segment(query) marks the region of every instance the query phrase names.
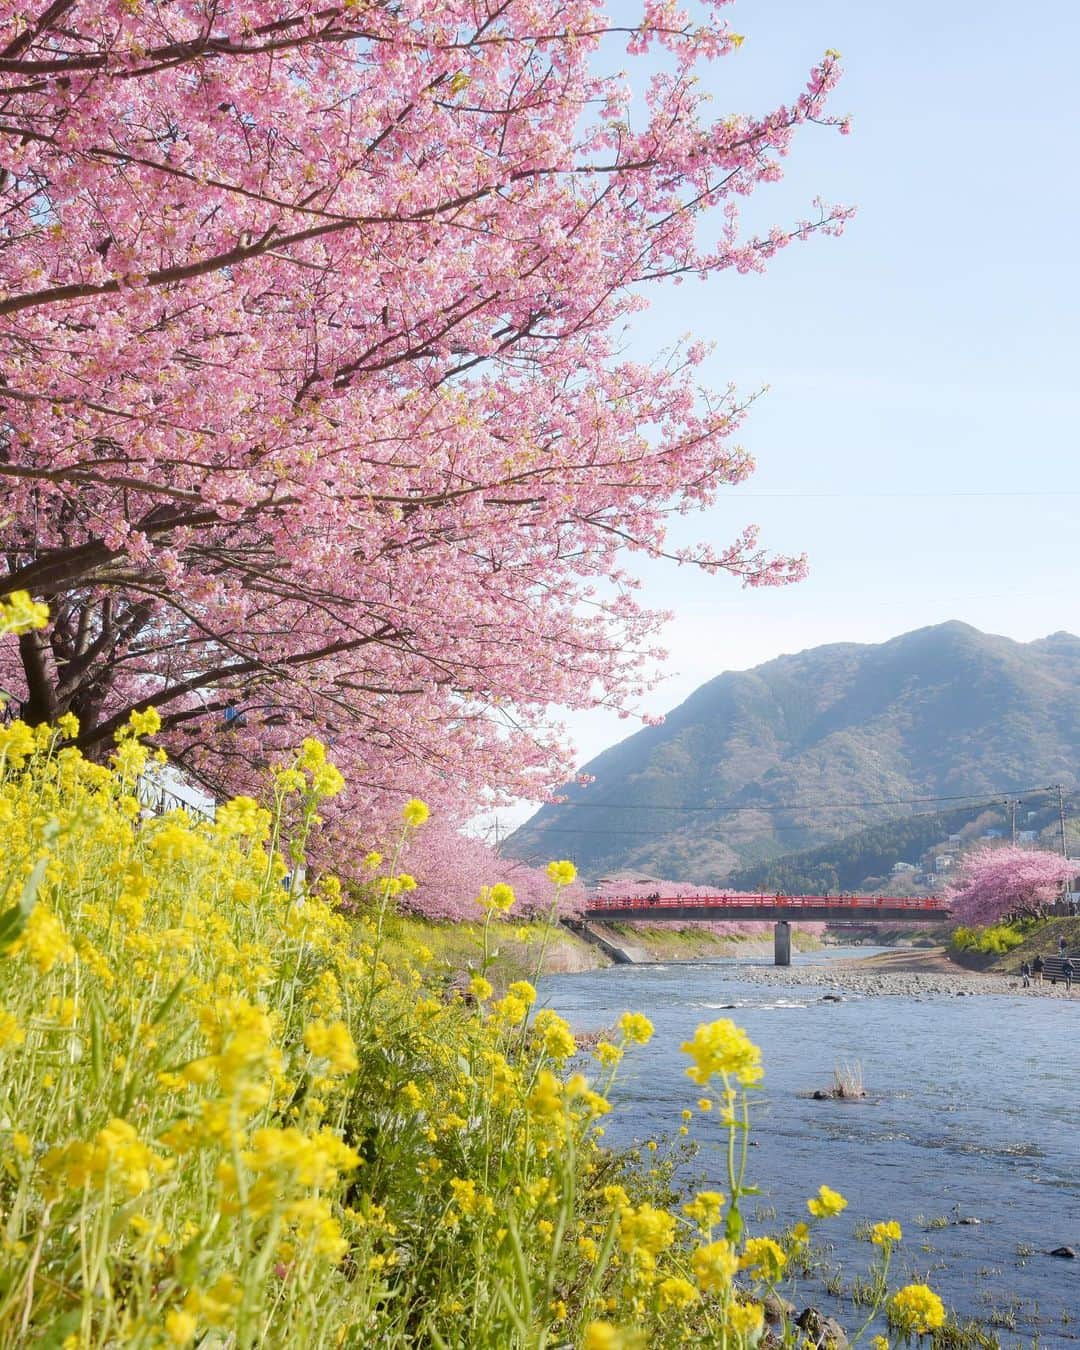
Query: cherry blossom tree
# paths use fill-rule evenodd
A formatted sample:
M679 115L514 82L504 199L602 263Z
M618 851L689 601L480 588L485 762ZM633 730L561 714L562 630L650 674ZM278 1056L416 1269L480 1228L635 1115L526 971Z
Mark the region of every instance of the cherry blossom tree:
M336 841L346 855L415 792L458 814L484 793L542 795L570 766L550 706L633 705L663 617L640 605L625 554L663 557L765 586L799 578L803 561L765 554L750 528L724 548L672 549L665 542L669 517L705 506L753 468L732 438L746 407L733 391L696 388L704 346L693 342L646 365L621 354L619 331L644 306L649 285L759 269L792 240L840 230L847 211L818 204L813 218L751 237L740 233L737 200L778 177L795 130L808 122L847 126L824 110L839 64L827 53L800 94L762 115L710 115L696 72L739 47L717 0L697 0L688 14L673 0L345 0L170 0L0 1L1 190L0 595L23 589L50 605L51 621L0 652L0 676L32 723L75 712L85 752L102 754L133 707L157 707L171 756L215 793L248 789L278 749L310 731L328 738L349 780ZM600 72L597 50L622 41L632 70L651 51L642 109L631 108L633 81Z
M965 856L956 884L948 888L947 895L955 918L965 925L985 926L1010 917L1041 917L1057 898L1063 885L1075 874L1077 864L1056 853L1010 846L999 847L987 846Z
M577 914L585 901L585 890L579 881L557 889L542 866L533 866L517 859L500 857L484 840L454 830L450 823L435 818L411 837L401 865L417 878L417 888L398 897L402 909L436 920L480 920L485 914L477 901L483 889L495 883L507 883L514 889L515 903L497 916L511 922L549 916L555 904L559 915Z

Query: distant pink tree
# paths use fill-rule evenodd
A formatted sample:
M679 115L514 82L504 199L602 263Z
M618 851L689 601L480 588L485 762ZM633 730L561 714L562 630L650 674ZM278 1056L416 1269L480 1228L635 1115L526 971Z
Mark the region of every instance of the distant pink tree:
M418 888L401 896L401 907L426 918L438 920L478 920L484 916L476 901L483 887L502 882L513 886L517 900L504 917L511 922L548 914L556 897L556 889L543 867L530 866L519 860L500 857L489 845L477 838L464 835L451 826L431 820L410 841L400 867L414 875ZM558 891L558 912L563 915L578 912L584 900L584 888L577 882Z
M964 924L981 926L994 923L1011 916L1041 916L1056 899L1061 887L1075 872L1076 864L1055 853L1009 846L997 848L988 846L971 853L965 860L955 885L948 888L947 893L955 917Z

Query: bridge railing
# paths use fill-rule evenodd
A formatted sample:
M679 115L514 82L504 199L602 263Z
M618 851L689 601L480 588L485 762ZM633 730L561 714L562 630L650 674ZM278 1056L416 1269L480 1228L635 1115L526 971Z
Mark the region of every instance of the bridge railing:
M793 896L781 894L724 893L717 895L668 896L653 898L642 896L610 897L594 897L586 902L585 909L590 912L601 910L624 912L628 910L650 911L667 908L691 908L732 910L768 907L791 909L808 908L901 909L917 913L949 913L949 907L941 897L865 897L852 895L832 896Z

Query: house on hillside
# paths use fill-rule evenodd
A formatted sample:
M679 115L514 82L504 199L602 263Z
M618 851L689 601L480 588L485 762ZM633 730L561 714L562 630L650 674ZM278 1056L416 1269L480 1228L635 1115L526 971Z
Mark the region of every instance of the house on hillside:
M934 856L934 867L937 872L943 872L951 869L954 863L954 859L951 855L945 854L939 854Z
M899 861L892 865L891 871L893 875L912 873L917 872L917 866L911 863Z
M1025 843L1032 843L1036 841L1038 837L1038 831L1034 830L1020 830L1017 835L1018 842Z

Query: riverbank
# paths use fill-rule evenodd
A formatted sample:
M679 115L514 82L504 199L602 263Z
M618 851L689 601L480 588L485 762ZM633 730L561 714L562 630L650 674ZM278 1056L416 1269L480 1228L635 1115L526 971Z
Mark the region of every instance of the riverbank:
M613 962L599 947L560 926L548 931L545 922L518 924L509 922L494 925L489 936L495 959L487 974L499 990L518 979L536 977L538 960L541 975L580 973L609 967ZM773 959L773 937L756 933L745 936L718 933L703 924L675 925L590 924L597 933L626 952L635 963L670 962L694 962L740 958ZM418 951L428 950L434 971L448 977L479 964L482 951L482 922L435 922L408 915L392 915L386 920L385 937L391 961L395 950L414 960ZM816 950L822 945L814 935L795 930L792 943L796 951Z
M1080 917L1055 916L1038 925L1033 931L1026 934L1022 943L1005 954L992 954L964 951L953 953L957 963L971 970L1016 975L1024 961L1032 962L1038 955L1044 958L1059 955L1061 939L1065 941L1067 950L1074 953L1080 951Z
M931 996L969 996L1014 994L1036 998L1072 998L1080 1004L1080 984L1068 995L1062 982L1055 985L1046 982L1023 989L1017 976L1004 973L982 972L962 968L951 959L944 947L929 949L900 949L864 958L844 959L787 967L759 966L739 970L739 979L755 985L778 985L817 988L834 995L893 996L916 998Z

